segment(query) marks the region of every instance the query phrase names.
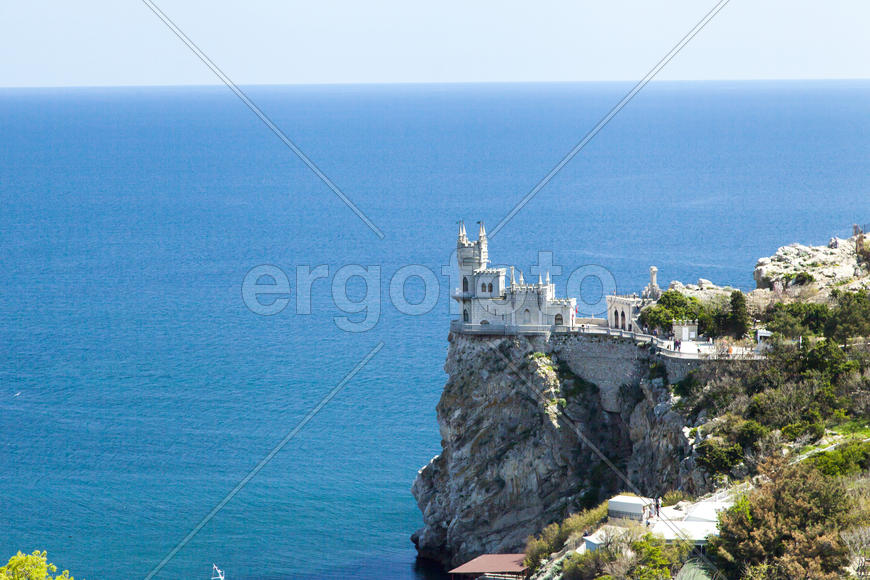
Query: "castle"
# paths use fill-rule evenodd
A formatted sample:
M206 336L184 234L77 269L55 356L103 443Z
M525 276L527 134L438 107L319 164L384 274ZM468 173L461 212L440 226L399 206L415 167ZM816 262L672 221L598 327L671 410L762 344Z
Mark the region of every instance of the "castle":
M537 283L526 283L521 271L517 282L514 269L510 267L510 281L506 281L507 273L506 268L489 268L488 245L484 224L480 223L478 238L475 242L468 239L464 223L460 222L457 243L457 258L462 289L457 289L452 297L459 302L461 309L461 318L454 326L462 332L511 333L534 333L568 331L575 327L576 299L560 299L555 297L555 285L551 283L548 272L544 281L539 277Z

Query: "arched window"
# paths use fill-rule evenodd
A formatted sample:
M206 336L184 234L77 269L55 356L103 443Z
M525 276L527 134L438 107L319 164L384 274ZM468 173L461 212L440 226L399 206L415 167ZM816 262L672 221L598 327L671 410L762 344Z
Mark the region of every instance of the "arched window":
M626 329L626 319L624 310L621 314L621 324L620 328L624 330Z
M524 313L523 314L523 323L528 325L531 321L531 314L529 309L525 309Z
M468 321L469 323L469 317L468 310L466 309L464 310L463 311L463 321L467 323Z
M618 311L614 311L614 320L613 327L615 328L619 328L619 313Z
M493 292L493 285L494 284L490 283L488 285L488 292L491 293Z
M463 292L468 292L469 290L469 286L468 279L469 278L465 277L463 279Z
M563 316L560 314L556 314L555 317L555 324L558 325L563 325Z
M486 292L486 287L487 289L486 283L482 283L481 286L481 292Z

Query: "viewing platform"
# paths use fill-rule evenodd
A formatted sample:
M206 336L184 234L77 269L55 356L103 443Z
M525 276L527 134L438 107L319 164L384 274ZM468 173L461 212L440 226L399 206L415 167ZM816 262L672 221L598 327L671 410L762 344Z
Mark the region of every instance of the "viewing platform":
M656 349L658 355L677 359L700 360L761 360L765 356L754 349L743 346L727 346L716 342L698 341L682 341L677 349L676 341L638 332L623 330L602 325L581 323L572 327L564 325L509 325L475 324L464 323L459 320L451 320L449 331L460 334L486 336L514 336L527 335L548 337L553 334L600 336L632 340L639 345L648 344Z

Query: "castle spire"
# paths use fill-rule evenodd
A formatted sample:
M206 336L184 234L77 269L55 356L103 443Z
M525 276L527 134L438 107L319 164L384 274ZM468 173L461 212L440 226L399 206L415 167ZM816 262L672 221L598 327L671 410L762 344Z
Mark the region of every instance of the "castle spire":
M479 223L479 231L478 238L481 239L485 239L486 237L486 233L484 223L482 220Z
M467 237L464 221L460 220L459 223L459 238L463 238Z
M511 277L511 286L515 285L514 269L514 265L510 267Z
M546 278L546 283L549 285L551 282L550 275L549 271L547 271Z
M539 271L539 275L538 284L539 286L543 284L540 272Z
M524 285L524 277L522 271L520 271L519 277L519 281L520 285Z

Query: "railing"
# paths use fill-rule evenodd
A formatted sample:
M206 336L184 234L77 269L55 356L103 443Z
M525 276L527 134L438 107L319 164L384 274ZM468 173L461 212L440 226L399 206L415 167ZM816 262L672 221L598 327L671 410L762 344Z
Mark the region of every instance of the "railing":
M458 320L453 320L450 324L450 331L466 334L493 335L503 335L542 334L547 334L552 332L556 329L569 329L564 326L542 325L515 325L493 324L476 324L464 323Z
M674 341L643 333L589 324L582 324L574 326L560 325L527 325L477 324L465 323L459 320L451 320L450 331L464 334L506 336L525 335L574 334L572 333L615 337L633 340L638 344L649 343L655 347L658 355L670 358L690 360L761 360L765 356L747 347L731 347L726 350L721 346L709 343L694 343L697 351L682 351L674 348Z

